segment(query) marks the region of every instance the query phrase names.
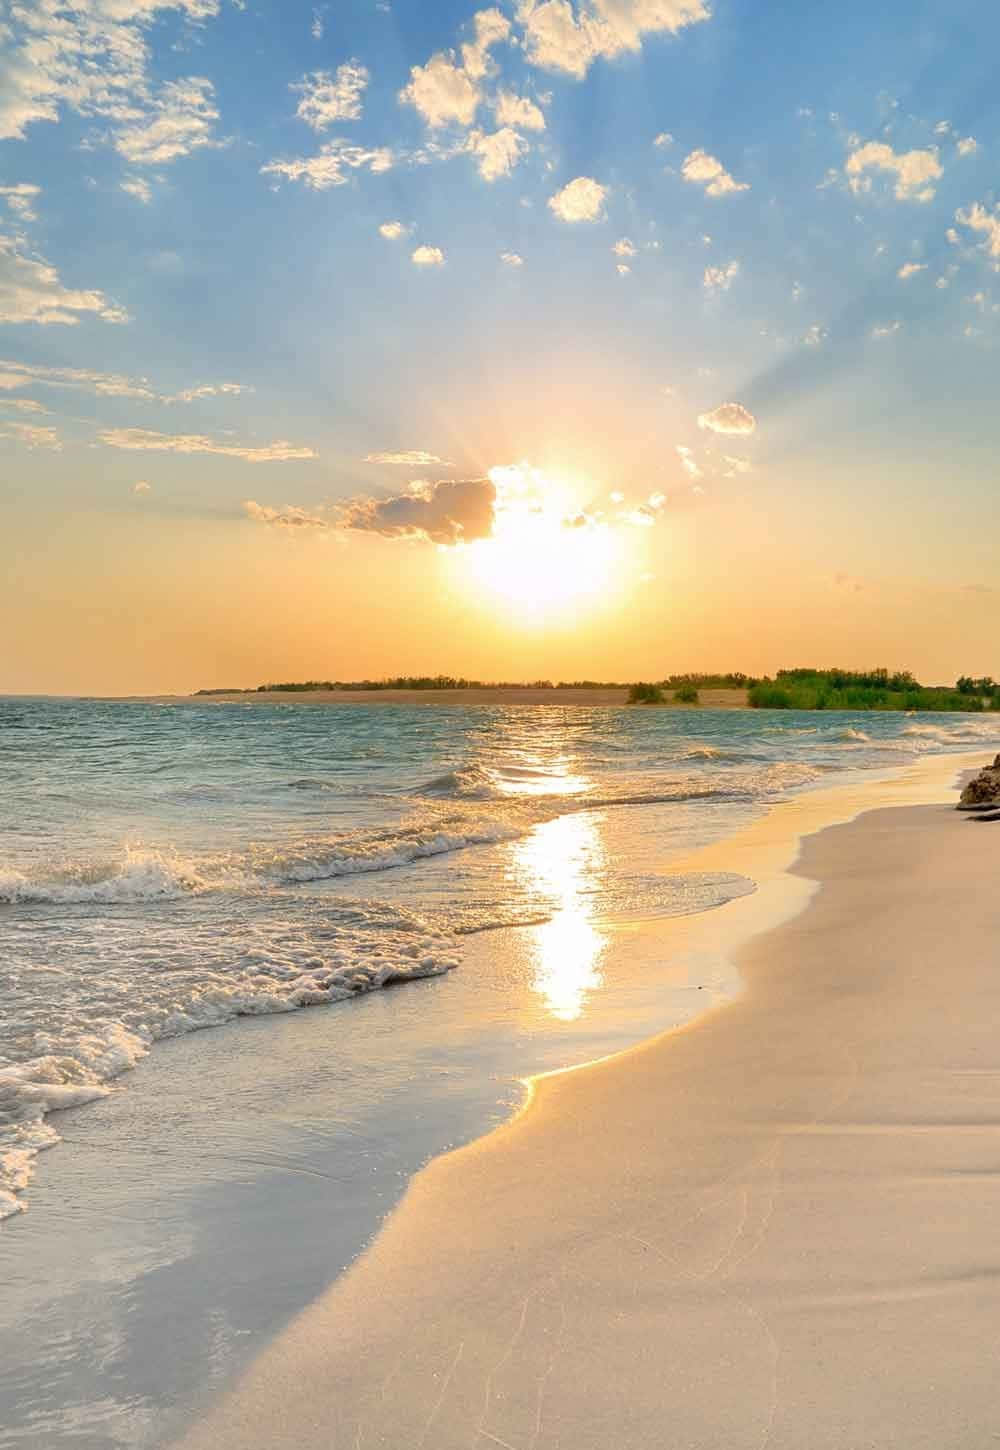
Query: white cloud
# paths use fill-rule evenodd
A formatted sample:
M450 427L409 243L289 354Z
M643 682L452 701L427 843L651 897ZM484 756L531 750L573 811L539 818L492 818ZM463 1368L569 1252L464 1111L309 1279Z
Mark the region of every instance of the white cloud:
M724 462L729 466L725 475L727 477L733 477L751 472L751 464L749 460L737 456L723 455Z
M510 22L498 9L492 8L477 13L474 18L475 40L462 46L462 58L459 62L453 53L437 52L423 66L412 66L409 83L398 93L400 102L414 106L429 127L435 128L455 124L465 127L472 125L482 98L481 81L488 75L490 67L489 52L492 46L507 38L510 32Z
M470 132L465 148L476 156L478 171L484 179L491 182L510 174L522 155L527 149L527 142L516 132L509 127L504 127L494 133L488 134L478 131Z
M99 441L107 446L128 451L145 451L187 454L212 454L243 459L252 463L309 459L319 456L312 448L294 446L286 440L276 440L264 446L242 446L217 440L201 435L171 435L141 428L104 429L98 433Z
M45 414L49 412L41 403L31 399L0 397L0 408L7 408L21 413L38 414ZM0 387L7 385L0 379Z
M370 78L368 69L354 58L339 66L334 75L327 71L317 71L306 75L301 82L294 84L289 88L301 95L295 114L318 133L335 122L360 119L362 112L362 98Z
M445 255L439 247L422 244L413 250L411 257L412 262L419 267L436 267L445 265Z
M929 202L935 194L934 183L943 175L943 169L939 161L937 148L917 149L897 154L885 142L868 142L855 147L849 154L845 168L851 190L857 194L871 190L871 171L880 171L896 176L894 194L897 200L906 201Z
M369 149L349 142L344 138L335 138L323 145L316 156L286 161L271 161L260 168L261 174L282 176L290 180L301 180L307 188L319 191L346 184L349 170L367 169L376 174L390 170L394 160L392 152L386 148Z
M665 131L658 134L653 141L653 145L658 148L668 147L674 143L674 136L670 133Z
M379 225L378 231L382 237L388 240L398 240L409 234L412 229L398 220L392 220Z
M567 0L520 0L516 15L524 30L524 41L529 62L542 68L582 78L595 60L640 50L645 34L675 33L685 26L709 19L709 10L702 0L582 0L576 7Z
M75 325L82 315L91 314L106 322L119 323L127 321L127 314L98 290L76 290L65 287L55 267L43 258L25 254L18 239L0 235L0 323L22 323Z
M311 21L310 32L312 38L318 41L323 38L324 30L324 13L325 7L320 8L314 8Z
M693 479L697 479L703 476L703 472L694 458L692 450L684 445L676 445L676 452L682 466L689 477Z
M872 329L870 334L873 339L878 340L891 336L899 331L902 325L899 320L895 320L890 323L875 325Z
M0 389L8 391L34 384L52 387L79 389L103 397L129 398L165 404L185 403L212 396L234 396L254 390L246 385L230 382L194 386L174 394L157 392L145 378L138 379L86 369L64 368L0 360Z
M806 330L801 339L802 343L808 346L819 346L826 340L827 334L826 330L819 324L812 324Z
M343 526L354 530L378 533L386 537L422 539L445 545L451 545L491 536L493 529L497 489L489 478L459 481L444 481L412 489L403 495L382 500L368 499L355 500L345 506L342 521Z
M581 176L574 179L548 199L548 206L559 219L569 223L598 221L603 218L607 188L590 177Z
M518 253L509 251L501 253L501 261L505 266L513 268L520 268L523 264L523 259Z
M618 263L616 266L617 275L622 276L628 276L631 272L631 268L628 264L622 263Z
M629 257L634 257L637 253L637 249L634 244L629 238L623 237L614 243L612 250L615 255L622 258Z
M152 187L149 181L141 177L130 177L120 183L120 189L124 192L133 196L144 204L150 204L152 197Z
M244 509L248 517L254 521L285 528L326 528L330 526L328 520L315 514L311 514L299 507L290 504L278 509L259 504L253 499L244 500Z
M927 269L927 264L920 264L912 262L908 262L901 265L897 272L897 277L903 280L906 280L922 271Z
M960 157L964 157L975 154L978 149L978 143L975 138L969 136L958 140L956 146L957 152Z
M158 95L150 101L144 113L129 112L129 120L114 131L115 149L132 165L163 165L204 147L214 145L213 126L218 117L212 83L201 76L186 79L164 83Z
M990 257L1000 259L1000 204L990 213L982 203L973 203L970 207L958 210L955 215L956 222L983 236L983 246Z
M20 183L12 186L0 186L0 194L5 200L8 207L19 220L26 222L37 221L37 216L34 210L34 202L42 189L37 185L26 183Z
M721 405L710 412L699 415L697 421L699 428L721 434L732 435L750 435L756 430L757 421L753 414L740 403L730 402Z
M512 92L500 90L494 104L497 122L502 126L519 127L524 130L543 131L546 125L545 118L539 106L529 99L518 96Z
M54 428L12 421L0 426L0 437L21 443L30 448L46 448L56 451L61 451L63 446Z
M138 143L145 132L158 129L163 145L168 135L173 135L171 159L193 145L207 144L200 123L216 119L203 82L196 78L168 82L157 96L151 84L149 34L164 15L171 12L195 23L218 14L220 0L29 0L5 5L3 58L0 62L0 138L23 138L28 127L40 121L57 122L63 109L112 122L111 136L120 150Z
M135 495L143 495L152 492L152 486L146 480L140 480L134 484L131 491Z
M378 452L367 455L362 461L371 464L384 464L416 467L421 466L435 465L445 467L453 467L451 463L432 453L422 450L406 450L394 452Z
M703 286L710 291L728 291L740 271L740 263L735 259L722 266L712 266L704 268L703 279Z
M703 185L708 196L717 197L748 190L750 184L736 182L718 159L701 149L697 149L689 154L685 159L682 166L682 175L686 181Z

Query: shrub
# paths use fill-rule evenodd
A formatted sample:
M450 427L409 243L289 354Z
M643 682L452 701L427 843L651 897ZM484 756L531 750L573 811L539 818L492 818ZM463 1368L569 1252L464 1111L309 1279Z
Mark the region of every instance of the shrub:
M674 692L673 698L675 703L690 704L699 704L699 691L692 683L685 683L678 687Z
M664 703L664 697L659 687L654 684L645 682L637 682L631 686L628 698L628 704L655 704Z

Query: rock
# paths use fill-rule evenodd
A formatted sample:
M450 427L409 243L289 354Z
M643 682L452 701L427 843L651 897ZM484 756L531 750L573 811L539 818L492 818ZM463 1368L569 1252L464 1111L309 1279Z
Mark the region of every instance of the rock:
M1000 753L991 766L986 767L963 788L958 805L958 809L976 809L985 805L996 804L1000 807Z

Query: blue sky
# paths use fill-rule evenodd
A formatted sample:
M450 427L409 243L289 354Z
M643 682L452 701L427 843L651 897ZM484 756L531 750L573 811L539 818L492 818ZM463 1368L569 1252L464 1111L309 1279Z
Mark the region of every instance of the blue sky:
M782 4L753 0L522 0L494 7L408 1L36 0L0 5L6 31L0 52L0 461L9 497L6 557L47 569L36 539L71 529L109 550L179 556L209 521L221 556L250 534L374 533L390 579L400 539L440 545L444 536L415 523L386 531L378 503L411 496L416 479L434 516L461 499L433 493L439 478L475 478L514 461L572 475L589 526L655 525L636 569L657 580L674 552L670 512L738 558L725 519L748 518L759 549L865 592L905 579L911 589L946 586L995 631L991 539L969 522L993 510L1000 291L1000 95L994 81L1000 14L988 3ZM50 566L65 572L73 541L65 537ZM472 525L449 518L453 543ZM927 667L946 669L943 644Z

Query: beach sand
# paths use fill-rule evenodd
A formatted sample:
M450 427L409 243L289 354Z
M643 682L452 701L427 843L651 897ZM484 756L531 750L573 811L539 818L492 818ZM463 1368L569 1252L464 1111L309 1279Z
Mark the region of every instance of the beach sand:
M705 1450L979 1450L1000 1435L995 1359L1000 1290L996 1243L1000 1195L1000 903L995 889L1000 833L948 809L953 766L922 761L887 797L896 803L849 820L871 795L829 792L825 819L848 821L811 834L824 820L822 794L791 802L732 842L698 854L752 865L759 892L710 914L721 941L738 942L744 994L686 1027L596 1065L536 1080L529 1105L512 1123L424 1169L368 1253L259 1357L242 1381L183 1442L184 1449L483 1450L610 1450L614 1447Z

